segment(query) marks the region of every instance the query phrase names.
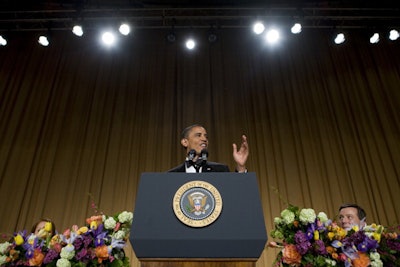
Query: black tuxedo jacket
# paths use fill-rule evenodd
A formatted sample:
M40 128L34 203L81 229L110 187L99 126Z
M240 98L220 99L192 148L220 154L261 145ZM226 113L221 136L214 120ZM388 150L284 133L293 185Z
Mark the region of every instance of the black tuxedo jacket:
M207 161L205 165L202 168L202 172L230 172L229 167L226 165L214 162L211 162ZM182 164L169 170L168 172L186 172L185 163Z

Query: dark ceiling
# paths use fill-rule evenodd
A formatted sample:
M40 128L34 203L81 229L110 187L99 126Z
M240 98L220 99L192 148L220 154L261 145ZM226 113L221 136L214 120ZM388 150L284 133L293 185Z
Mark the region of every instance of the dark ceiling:
M383 0L367 1L340 1L274 0L204 0L196 1L174 0L170 1L154 0L60 0L44 1L22 0L1 0L0 5L0 31L36 31L45 29L64 30L70 29L73 22L77 20L84 21L86 28L94 27L99 22L123 20L132 21L137 28L148 28L191 27L210 27L210 25L224 28L245 27L256 18L271 20L290 21L294 18L301 19L305 28L331 28L338 27L345 28L400 27L400 13L399 4L394 4L390 1Z

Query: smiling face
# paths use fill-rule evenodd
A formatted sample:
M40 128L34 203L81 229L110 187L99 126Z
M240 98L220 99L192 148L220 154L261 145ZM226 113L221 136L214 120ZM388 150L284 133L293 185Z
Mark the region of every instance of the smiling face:
M199 126L194 126L188 133L185 137L181 139L181 145L185 147L187 152L188 152L192 149L194 149L198 155L200 153L202 149L207 149L208 145L208 136L206 131L203 127Z
M361 226L361 221L358 215L358 211L357 208L351 207L341 208L339 215L339 220L341 227L347 230L351 229L354 225Z

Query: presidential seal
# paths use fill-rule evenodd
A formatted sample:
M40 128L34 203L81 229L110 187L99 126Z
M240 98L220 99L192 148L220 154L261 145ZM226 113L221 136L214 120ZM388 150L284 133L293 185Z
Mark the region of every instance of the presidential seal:
M222 210L222 199L220 193L214 186L207 182L203 181L191 181L181 186L177 191L173 199L173 209L176 216L182 223L192 227L204 227L214 222L219 216Z

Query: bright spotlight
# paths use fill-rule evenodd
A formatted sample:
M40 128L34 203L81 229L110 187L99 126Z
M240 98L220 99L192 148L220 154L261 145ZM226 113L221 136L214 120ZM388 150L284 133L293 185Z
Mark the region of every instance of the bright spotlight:
M83 34L83 30L82 26L78 25L75 25L72 30L73 33L77 36L82 36Z
M274 29L269 29L271 30L268 30L265 36L265 38L268 43L273 44L277 42L280 38L280 34L278 30Z
M49 41L47 37L42 35L43 36L40 36L38 40L39 44L41 44L43 46L47 46L49 45Z
M103 43L108 46L112 46L115 42L116 41L115 39L115 35L111 32L107 31L103 33L101 38Z
M256 22L253 26L253 32L257 34L258 35L264 32L265 28L264 24L261 22Z
M196 44L194 40L192 39L188 39L185 44L187 49L191 50L195 48Z
M297 34L301 32L302 30L302 25L300 23L296 23L292 26L291 31L293 34Z
M338 33L335 38L334 40L335 44L342 44L345 40L345 35L342 33Z
M375 33L371 36L370 41L371 44L378 43L380 39L379 38L379 34L377 33Z
M119 31L121 34L126 36L127 35L130 33L130 26L128 24L124 23L120 25L119 30Z
M4 37L0 35L0 45L2 46L6 46L7 45L7 41Z
M393 41L397 40L400 36L398 31L394 29L390 31L389 35L389 39Z

